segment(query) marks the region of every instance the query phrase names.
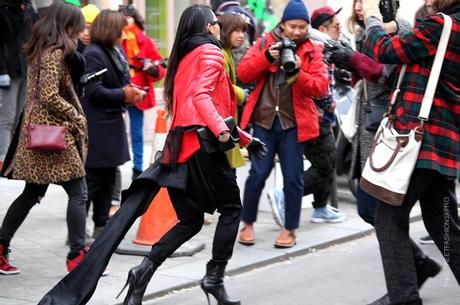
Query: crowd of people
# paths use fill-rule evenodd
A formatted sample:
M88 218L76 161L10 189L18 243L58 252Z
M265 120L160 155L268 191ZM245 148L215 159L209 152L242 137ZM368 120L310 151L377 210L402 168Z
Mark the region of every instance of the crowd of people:
M375 146L374 142L383 116L390 119L398 133L423 128L420 152L401 206L376 198L360 184L356 188L357 211L361 218L375 228L380 247L388 293L369 305L422 305L419 290L428 278L436 276L441 270L440 264L426 255L409 235L409 214L416 201L420 202L425 227L460 284L460 230L455 190L460 168L460 72L456 45L459 38L460 0L427 0L416 15L415 26L398 16L399 0L354 0L348 24L353 43L343 35L338 11L326 5L310 13L302 0L290 0L284 9L279 24L268 33L258 33L253 15L236 1L222 4L214 13L209 6L192 5L182 13L166 68L153 40L145 34L145 20L132 4L120 6L119 10L99 10L93 3L81 8L68 1L55 1L39 20L31 0L20 2L0 1L0 17L7 34L0 38L0 167L3 177L25 181L24 190L8 208L0 229L0 274L9 275L21 272L7 260L11 240L31 210L45 195L49 184L61 185L68 195L67 222L69 251L66 258L68 275L41 300L40 304L82 304L89 300L116 246L161 187L166 187L179 221L156 243L140 264L129 271L125 287L130 286L123 304L141 304L147 285L157 269L181 245L201 231L205 213L219 213L212 245L212 257L207 264L201 287L210 304L209 294L220 304L237 305L242 302L229 298L223 283L227 262L231 259L235 242L250 246L257 242L255 226L261 194L278 156L283 178L283 188L267 191L275 222L282 228L273 244L277 248L290 248L296 245L303 196L313 194L312 223L338 223L345 220L345 214L337 209L335 200L336 135L341 133L336 107L340 83L355 84L352 113L356 125L351 142L350 179L360 180ZM145 171L143 162L143 139L144 111L155 106L154 83L163 79L166 107L170 120L170 128L163 151ZM420 120L419 114L447 15L454 21L428 121ZM131 159L124 117L129 115L131 147L133 159L132 184L125 194L121 208L111 205L120 192L119 166ZM63 127L62 137L48 138L48 146L37 149L30 143L42 128ZM241 147L249 153L250 169L242 197L236 179L239 167L245 165ZM93 235L88 234L86 219L92 203ZM312 166L304 170L304 157ZM60 138L65 148L56 148Z

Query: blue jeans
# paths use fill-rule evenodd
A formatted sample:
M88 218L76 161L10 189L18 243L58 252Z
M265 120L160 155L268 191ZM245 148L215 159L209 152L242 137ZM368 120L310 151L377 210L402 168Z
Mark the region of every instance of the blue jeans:
M17 77L19 78L12 78L10 88L6 89L1 89L0 96L1 94L0 103L0 161L4 160L15 128L21 113L25 104L26 84L26 78Z
M134 170L142 172L143 170L143 123L144 115L143 111L134 106L129 106L128 109L130 120L130 131L131 141L133 156Z
M299 227L300 214L304 183L303 178L303 161L304 143L298 143L297 136L297 128L293 128L288 130L283 130L278 118L276 118L271 129L268 130L258 126L254 126L253 136L258 138L265 143L268 151L266 156L260 160L250 155L251 164L251 168L249 172L249 176L246 181L243 202L243 207L242 220L246 223L251 224L256 221L260 196L265 184L265 182L274 166L274 158L276 153L278 154L283 175L285 200L286 207L285 214L285 228L289 230L293 230Z

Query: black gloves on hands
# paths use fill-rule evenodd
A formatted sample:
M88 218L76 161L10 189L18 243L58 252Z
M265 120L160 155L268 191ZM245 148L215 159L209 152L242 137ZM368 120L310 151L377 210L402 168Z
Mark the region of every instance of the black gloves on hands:
M350 45L342 41L340 42L336 42L329 44L325 44L324 52L324 56L327 58L329 63L333 63L338 67L351 71L350 61L355 52Z
M349 45L344 43L340 43L337 48L333 51L332 50L331 60L338 66L345 69L350 68L350 61L355 52Z
M266 155L268 151L264 142L255 137L253 137L251 142L246 147L250 155L254 154L255 157L260 160L261 159L266 156Z

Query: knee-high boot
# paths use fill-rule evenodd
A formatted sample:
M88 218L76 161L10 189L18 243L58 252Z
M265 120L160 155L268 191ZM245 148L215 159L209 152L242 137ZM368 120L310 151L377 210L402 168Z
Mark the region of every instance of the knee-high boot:
M207 296L208 304L210 304L209 293L215 298L219 305L240 305L242 302L235 300L231 300L228 296L223 283L223 279L225 271L225 265L218 265L208 261L206 274L201 282L201 287L204 292Z
M133 268L129 271L127 280L125 285L117 297L117 299L129 283L129 288L126 296L124 300L123 305L141 305L144 294L147 286L150 280L157 268L153 261L152 261L147 257L145 257L141 264Z

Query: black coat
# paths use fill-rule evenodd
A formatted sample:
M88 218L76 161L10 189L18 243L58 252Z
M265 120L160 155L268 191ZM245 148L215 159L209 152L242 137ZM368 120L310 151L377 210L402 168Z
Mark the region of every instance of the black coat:
M125 124L122 115L124 108L125 95L123 89L127 82L123 75L118 69L108 50L97 44L91 44L85 48L84 53L87 65L87 73L91 74L107 67L107 71L101 79L94 81L86 85L84 98L82 100L82 104L88 121L89 143L86 167L90 168L115 167L124 163L130 159Z

